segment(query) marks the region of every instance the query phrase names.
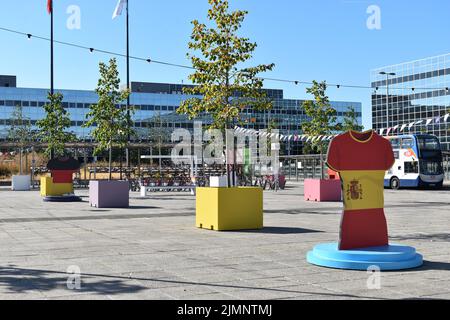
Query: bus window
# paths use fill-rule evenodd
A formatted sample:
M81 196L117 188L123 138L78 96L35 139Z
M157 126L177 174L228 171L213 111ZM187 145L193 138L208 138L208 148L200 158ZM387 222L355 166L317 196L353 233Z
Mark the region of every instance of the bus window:
M400 149L400 140L396 138L392 138L394 139L390 139L390 144L391 142L392 147L395 151L395 149Z
M402 149L408 149L413 147L413 139L411 138L403 138L402 141Z
M419 173L419 171L418 162L405 162L404 165L404 170L405 174L412 173Z
M439 141L436 137L420 137L418 138L419 148L421 150L440 150L440 146Z
M436 161L432 161L422 160L420 165L421 173L427 175L437 175L442 174L444 173L443 169L442 162Z

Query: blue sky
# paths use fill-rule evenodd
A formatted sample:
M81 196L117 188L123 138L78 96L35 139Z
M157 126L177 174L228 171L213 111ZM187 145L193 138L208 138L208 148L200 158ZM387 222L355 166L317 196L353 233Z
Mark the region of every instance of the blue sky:
M279 0L231 0L231 8L247 9L249 13L241 33L259 44L251 64L275 62L276 68L267 77L308 81L315 80L326 80L331 83L370 85L369 73L370 69L450 52L449 29L450 0ZM191 31L190 21L194 19L205 21L208 5L207 0L130 0L131 30L131 54L169 62L188 64L186 57L187 45ZM112 13L118 0L55 0L55 39L113 51L125 52L125 16L112 20ZM24 37L0 31L1 48L0 53L0 74L13 74L18 76L18 86L46 88L49 84L49 43L35 39L29 41ZM94 89L98 76L98 62L110 59L106 55L55 45L55 86L64 89ZM49 36L49 17L46 11L46 0L0 0L0 26L43 36ZM138 81L173 82L187 82L188 70L137 62L131 64L131 80ZM370 128L370 90L329 88L329 95L332 100L358 101L363 103L363 124ZM284 89L286 98L306 98L305 87L267 81L265 87ZM370 30L365 26L369 15L365 12L370 5L378 5L381 10L381 30ZM81 10L81 30L70 30L65 26L69 16L66 12L69 5L78 5ZM121 75L125 80L125 59L119 59Z

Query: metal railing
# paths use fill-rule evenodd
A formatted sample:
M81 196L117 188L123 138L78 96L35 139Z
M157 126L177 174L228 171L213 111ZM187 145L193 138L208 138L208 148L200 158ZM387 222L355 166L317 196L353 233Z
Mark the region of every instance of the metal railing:
M444 180L449 181L450 181L450 155L444 155L443 159L443 163L444 175L445 176Z
M314 178L321 178L321 170L320 155L301 155L299 156L288 156L280 157L280 166L281 164L280 173L284 175L287 180L293 180L300 181L305 179ZM325 176L327 176L327 167L328 166L324 165ZM325 156L323 156L323 157L325 161Z
M303 155L299 156L292 156L280 157L280 164L282 164L281 173L285 175L287 180L295 180L299 181L310 178L320 178L321 174L320 155ZM446 181L450 181L450 155L443 155L443 166L445 178ZM325 164L325 177L327 174L327 167ZM324 158L325 161L325 155Z

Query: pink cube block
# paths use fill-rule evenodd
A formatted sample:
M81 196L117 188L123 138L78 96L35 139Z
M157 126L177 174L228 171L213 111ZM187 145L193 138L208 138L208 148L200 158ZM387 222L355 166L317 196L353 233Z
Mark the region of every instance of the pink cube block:
M94 206L98 208L129 208L129 181L105 180L91 180L89 186L89 202L90 206Z
M327 201L341 201L342 197L341 184L341 180L332 180L310 179L306 179L304 182L304 199L307 201L314 201L318 202Z

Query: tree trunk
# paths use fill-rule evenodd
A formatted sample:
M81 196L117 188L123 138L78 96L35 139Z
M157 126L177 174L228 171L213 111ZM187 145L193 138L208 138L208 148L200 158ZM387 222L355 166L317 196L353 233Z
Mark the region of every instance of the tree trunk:
M225 122L226 151L227 167L227 187L229 188L231 187L230 176L230 170L228 162L229 153L228 155L228 137L227 130L229 125L229 121L228 118ZM225 102L227 107L229 106L230 98L228 95L230 84L230 72L231 68L226 69L226 90L227 94ZM228 28L227 32L227 36L226 49L229 54L230 40L230 31Z
M233 158L232 173L232 186L235 187L237 186L236 176L237 174L237 153L235 137L233 134Z
M228 124L228 120L225 125L225 157L226 167L227 183L227 187L229 188L231 187L230 172L229 156L228 149L228 136L227 132Z
M23 171L22 164L23 160L22 162L23 158L22 160L23 150L23 148L20 148L19 153L19 175L22 175Z
M25 152L25 174L27 174L29 169L28 162L28 154L29 153Z
M109 180L112 180L112 147L110 144L109 151L109 161L108 159L109 163Z
M120 165L120 180L123 180L123 174L122 176L123 168L123 148L121 148L119 153Z
M161 145L162 141L160 136L159 139L158 147L159 159L159 170L161 174L162 168L162 158L161 160L162 152Z
M137 151L138 153L138 160L137 158L138 166L138 175L140 179L141 177L141 150L139 147Z
M321 173L321 179L324 180L325 178L324 166L323 155L323 150L321 146L320 151L320 157Z

